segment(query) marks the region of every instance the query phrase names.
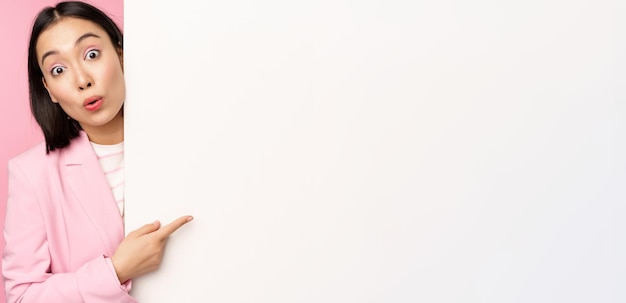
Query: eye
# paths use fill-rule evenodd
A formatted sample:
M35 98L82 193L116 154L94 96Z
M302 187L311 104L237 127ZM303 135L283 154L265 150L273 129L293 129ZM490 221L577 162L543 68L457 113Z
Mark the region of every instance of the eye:
M57 76L64 72L65 68L61 66L56 66L52 68L51 73L53 76Z
M85 55L85 59L88 60L92 60L98 58L100 55L100 51L95 49L91 49L93 50L89 50Z

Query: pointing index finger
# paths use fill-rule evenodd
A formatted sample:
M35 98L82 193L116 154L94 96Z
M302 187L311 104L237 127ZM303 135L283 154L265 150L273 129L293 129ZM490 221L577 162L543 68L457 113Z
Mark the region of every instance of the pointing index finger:
M158 233L160 238L163 240L170 236L173 233L185 224L193 220L193 216L183 216L179 218L164 226L159 229L159 230L155 232Z

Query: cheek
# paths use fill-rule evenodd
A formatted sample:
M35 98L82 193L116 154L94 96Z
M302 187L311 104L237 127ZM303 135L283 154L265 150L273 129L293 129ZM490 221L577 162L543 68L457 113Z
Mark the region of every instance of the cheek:
M120 100L122 103L125 96L125 84L124 75L121 67L119 61L116 61L115 64L106 69L104 77L107 81L109 91L117 96Z
M62 105L67 104L71 99L71 95L67 92L71 91L67 84L62 81L55 81L48 84L48 92L52 99L58 103Z

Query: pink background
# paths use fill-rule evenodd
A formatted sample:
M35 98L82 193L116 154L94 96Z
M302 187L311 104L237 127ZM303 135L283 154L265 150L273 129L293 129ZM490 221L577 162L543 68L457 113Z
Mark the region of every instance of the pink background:
M30 29L35 16L43 7L53 5L60 1L42 0L29 0L25 1L0 1L0 39L2 43L0 59L0 66L3 72L0 76L0 210L0 226L4 226L4 222L7 193L7 161L31 146L41 141L43 137L39 128L32 118L29 107L27 75L27 52ZM93 4L107 13L121 26L123 21L123 0L90 0L84 1ZM5 302L4 291L0 291L0 302ZM1 237L0 253L4 246L4 241Z

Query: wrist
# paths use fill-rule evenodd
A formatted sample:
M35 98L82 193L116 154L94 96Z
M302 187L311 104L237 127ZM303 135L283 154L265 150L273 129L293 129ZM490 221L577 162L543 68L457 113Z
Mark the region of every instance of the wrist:
M111 262L116 275L120 283L120 284L124 284L126 282L130 279L125 271L124 269L123 271L123 266L121 266L119 261L115 259L115 255L111 258Z

